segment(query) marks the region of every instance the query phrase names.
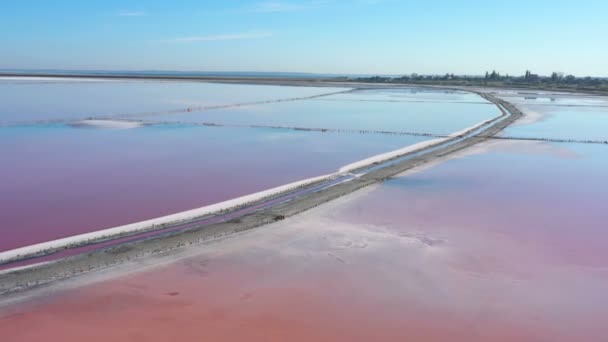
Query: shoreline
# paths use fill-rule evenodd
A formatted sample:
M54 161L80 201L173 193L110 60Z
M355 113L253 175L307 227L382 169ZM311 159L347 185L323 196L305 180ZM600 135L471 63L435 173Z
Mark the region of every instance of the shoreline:
M107 74L87 73L72 73L74 74L55 72L46 73L26 72L6 72L0 72L0 78L10 78L14 80L26 78L47 79L82 80L93 81L97 80L152 81L175 81L216 83L262 85L296 86L333 87L340 85L345 87L390 88L410 87L452 89L468 89L464 91L476 92L481 89L491 90L510 89L520 91L540 91L570 94L582 94L600 96L608 96L608 91L600 89L549 87L513 84L508 86L488 84L484 85L476 84L457 84L438 82L383 83L365 82L358 80L348 80L343 77L320 77L256 76L184 75L111 73Z
M503 114L497 118L504 118L491 124L484 130L469 137L455 139L453 144L432 147L413 153L412 158L405 159L375 170L346 182L342 182L334 186L300 196L272 207L249 213L231 220L155 236L139 241L117 245L42 264L38 264L24 268L4 271L0 276L0 295L6 295L44 286L59 280L95 271L106 269L129 261L182 249L187 246L227 236L281 220L343 196L413 168L430 162L484 141L491 137L521 117L522 113L506 101L481 93L475 92L479 95L496 104Z

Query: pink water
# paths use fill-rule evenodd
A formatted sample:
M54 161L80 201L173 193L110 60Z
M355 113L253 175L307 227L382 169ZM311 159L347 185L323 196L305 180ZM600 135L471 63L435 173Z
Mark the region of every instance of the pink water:
M144 127L126 130L83 129L62 125L0 127L0 154L2 158L0 180L0 251L40 242L144 220L212 204L307 178L335 172L341 166L383 152L400 148L422 140L417 137L346 134L256 129L221 128L180 125L165 125Z
M170 265L48 297L18 308L6 309L0 318L0 332L11 341L34 341L51 338L64 341L195 340L230 341L407 341L604 341L604 322L608 312L608 252L605 225L608 218L605 208L608 192L603 177L608 170L604 146L528 144L501 142L491 152L454 160L417 174L396 178L299 216L200 249L199 254Z

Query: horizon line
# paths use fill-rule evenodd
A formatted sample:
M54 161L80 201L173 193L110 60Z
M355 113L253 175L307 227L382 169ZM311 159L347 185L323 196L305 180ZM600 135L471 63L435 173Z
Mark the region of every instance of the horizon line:
M99 73L161 73L165 72L174 73L183 73L232 74L242 73L243 74L290 74L313 75L323 76L327 75L349 77L349 76L366 77L395 77L410 76L415 74L421 76L442 76L449 75L471 77L484 77L485 71L478 73L456 73L452 72L442 73L418 73L414 72L410 73L342 73L320 72L284 71L255 71L223 70L219 71L201 70L156 69L83 69L51 68L0 68L0 73L30 72L41 73L46 72L67 73L72 74L80 72L84 73L88 72ZM604 79L608 78L608 76L594 76L590 75L578 76L574 74L563 73L564 76L569 75L573 75L578 78L584 78L588 77ZM525 75L526 70L520 75L508 73L499 74L512 77L519 77ZM550 75L545 75L538 73L539 77L550 77Z

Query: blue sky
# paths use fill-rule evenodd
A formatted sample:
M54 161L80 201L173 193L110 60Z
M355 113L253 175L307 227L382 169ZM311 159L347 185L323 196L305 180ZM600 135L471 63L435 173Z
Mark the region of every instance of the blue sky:
M477 74L494 69L503 73L522 74L527 69L543 74L558 71L577 75L608 76L608 1L515 0L501 1L314 0L310 1L159 1L107 0L103 1L33 0L6 1L0 2L0 69L58 69L253 71L273 71L370 74L442 74L446 73Z

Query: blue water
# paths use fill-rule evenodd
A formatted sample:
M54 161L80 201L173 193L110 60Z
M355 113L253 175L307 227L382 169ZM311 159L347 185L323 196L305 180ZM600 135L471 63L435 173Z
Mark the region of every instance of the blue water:
M336 95L325 98L327 99L357 101L402 101L406 102L410 101L419 102L460 102L489 104L489 102L473 93L459 91L414 87L406 87L397 89L379 89L365 90L349 93Z
M540 111L545 115L541 121L525 125L511 126L504 131L503 135L514 137L528 137L573 140L585 140L608 141L608 108L603 109L595 107L593 108L569 107L547 106L541 108L532 106L528 109Z
M608 97L589 95L571 95L527 94L529 95L504 96L505 100L509 101L513 103L529 105L560 106L595 106L604 107L608 106Z
M124 81L82 80L10 80L0 78L0 124L28 123L34 121L58 120L69 119L75 120L98 116L117 116L136 113L160 112L199 106L221 105L309 96L339 91L345 89L329 88L219 84L195 82Z
M458 131L499 115L498 109L493 105L489 104L457 103L444 101L434 102L389 102L335 101L323 99L259 105L254 106L189 113L174 114L144 117L142 119L152 120L186 122L203 122L232 125L260 125L353 130L374 130L442 134L447 134ZM348 95L352 97L357 95Z

